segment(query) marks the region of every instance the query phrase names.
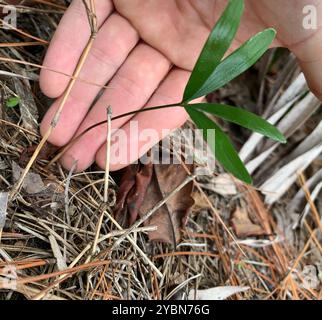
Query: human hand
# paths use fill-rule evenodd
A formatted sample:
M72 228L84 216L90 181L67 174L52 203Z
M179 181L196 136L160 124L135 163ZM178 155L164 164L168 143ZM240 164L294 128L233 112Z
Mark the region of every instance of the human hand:
M62 146L89 127L106 119L106 107L111 104L114 116L149 106L179 102L195 62L208 35L227 2L222 0L167 0L105 0L96 1L97 16L100 29L92 49L79 77L103 86L109 81L109 87L95 103L92 109L90 108L99 92L99 88L82 82L77 82L70 95L57 126L48 140L55 145ZM248 0L240 29L231 49L234 49L251 36L268 27L275 27L278 33L274 46L286 46L296 54L312 89L318 96L322 96L319 86L322 78L319 68L322 64L321 54L322 50L322 34L321 30L305 30L302 25L303 17L302 10L307 1L301 0L292 0L291 7L287 1L273 0ZM112 158L111 170L119 169L135 160L162 138L162 129L175 129L184 123L187 117L183 108L175 108L143 113L113 121L113 129L122 128L127 135L127 139L123 139L119 148L126 150L130 157L121 163L115 163ZM90 36L90 31L86 14L81 0L74 0L61 22L48 50L44 64L51 69L72 74L80 56ZM77 171L84 170L95 161L104 168L105 156L106 125L100 125L83 136L63 155L62 164L69 169L77 159ZM46 115L41 125L41 133L46 131L59 104L59 100L69 81L65 76L43 69L41 73L40 84L44 93L51 97L58 98ZM137 121L140 131L152 127L157 134L148 142L139 140L139 136L130 135L129 120ZM318 8L318 13L322 14L321 1L315 0L310 2ZM138 143L137 153L130 154L130 145Z

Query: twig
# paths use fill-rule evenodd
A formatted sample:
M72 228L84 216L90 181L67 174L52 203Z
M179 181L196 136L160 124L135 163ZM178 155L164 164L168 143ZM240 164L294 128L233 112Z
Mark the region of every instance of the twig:
M111 141L111 137L112 125L111 124L112 110L110 106L107 109L107 131L106 146L107 144L106 151L105 171L104 196L104 202L107 203L108 201L108 192L109 182L110 162L110 155Z
M107 135L106 141L107 145L106 150L105 174L104 185L104 196L103 200L106 207L108 204L108 191L109 183L110 161L110 157L111 135L112 128L111 124L111 120L112 110L110 106L107 109ZM102 210L98 223L92 249L92 257L95 253L103 221L104 215L104 208L103 206Z
M74 79L79 82L98 87L102 89L111 89L111 87L110 86L102 85L99 84L91 81L88 81L79 77L77 78L73 75L68 74L60 71L55 70L45 66L17 59L8 58L6 57L0 56L0 61L16 63L22 65L34 67L52 72L56 74L62 75L69 78L70 79Z
M65 276L70 275L70 276L75 273L92 268L104 265L109 263L112 261L96 261L76 267L70 268L62 271L58 271L47 274L45 274L23 278L17 279L17 284L25 284L30 283L37 282L48 279L58 276L65 275ZM0 289L2 288L0 285Z
M59 121L61 114L69 96L76 82L76 79L79 75L84 65L88 55L91 49L96 36L97 30L97 24L93 24L96 22L95 13L96 12L92 12L93 16L88 18L93 20L91 27L91 35L89 40L79 60L76 68L73 74L73 79L71 79L64 93L63 97L55 114L48 129L41 140L34 153L23 172L18 182L13 189L10 196L11 200L18 193L31 167L35 161L41 150L45 144ZM96 10L92 6L91 9Z
M313 200L305 179L303 172L299 173L299 181L302 188L304 192L306 198L309 204L310 208L312 212L312 217L317 226L321 233L322 231L322 226L320 220L321 219L318 211ZM304 221L305 215L305 210L298 219L298 223L301 223L301 221Z
M77 166L77 160L73 163L72 167L69 172L66 181L64 193L65 197L65 209L66 217L68 225L71 225L70 217L69 212L69 191L71 179L74 171Z

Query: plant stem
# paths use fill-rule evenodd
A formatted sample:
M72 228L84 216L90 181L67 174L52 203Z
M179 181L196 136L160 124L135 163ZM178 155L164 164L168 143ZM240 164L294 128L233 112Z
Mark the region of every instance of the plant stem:
M60 159L65 153L68 150L82 137L87 133L93 129L99 126L107 123L107 119L97 123L89 127L72 140L65 146L64 146L58 154L51 160L47 166L47 168ZM180 102L178 103L156 106L143 109L140 109L121 114L112 118L111 117L111 121L117 120L134 114L137 114L145 112L157 110L174 107L179 107L186 106L184 103Z
M110 162L110 156L111 140L111 136L112 126L111 122L112 114L112 110L110 106L109 106L107 110L107 124L106 147L105 175L104 190L104 202L107 203L108 201L108 192L109 182Z
M106 145L107 143L106 150L105 172L104 187L104 194L103 201L106 206L108 205L108 196L109 178L110 166L110 162L111 130L112 132L111 122L112 110L110 106L108 106L107 111L107 124ZM95 254L98 243L99 238L102 225L104 216L104 212L105 208L103 206L101 212L97 225L95 237L93 243L91 256L88 257L89 261Z
M180 103L177 103L165 105L151 107L143 109L136 110L119 115L112 118L112 121L115 120L131 115L145 112L150 111L151 111L168 108L175 107L181 107L182 105L181 101Z

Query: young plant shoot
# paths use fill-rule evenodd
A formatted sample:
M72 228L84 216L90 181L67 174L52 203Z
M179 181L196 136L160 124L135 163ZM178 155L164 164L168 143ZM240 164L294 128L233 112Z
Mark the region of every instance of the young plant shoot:
M257 62L260 57L265 53L275 38L276 33L274 29L267 29L257 34L251 38L230 55L223 59L224 55L229 48L235 36L239 26L244 7L244 0L230 0L228 5L212 31L198 59L184 92L182 103L191 118L198 128L202 129L206 137L206 129L215 129L216 133L214 141L208 141L210 148L214 151L216 158L222 165L225 169L239 179L250 184L252 180L248 172L233 146L229 138L218 125L204 114L209 113L230 122L237 124L253 131L264 135L272 139L282 143L286 142L285 137L273 126L263 119L252 113L236 107L219 104L206 103L190 104L189 102L195 99L206 95L223 86L241 74Z
M253 36L236 50L224 58L225 54L230 47L239 27L244 8L244 0L230 0L226 8L211 32L203 48L184 91L182 101L168 105L156 106L129 112L116 116L112 120L120 119L129 115L166 108L182 106L198 128L202 130L203 134L216 158L220 162L224 169L246 183L251 184L252 180L230 139L217 124L205 114L211 114L226 121L239 125L281 143L286 143L286 139L279 130L262 118L250 112L237 107L220 104L208 103L192 103L196 99L205 96L222 87L232 80L240 75L257 62L268 49L276 36L276 30L269 28ZM215 130L215 139L208 141L207 134L208 129ZM85 130L83 134L107 121L102 121Z

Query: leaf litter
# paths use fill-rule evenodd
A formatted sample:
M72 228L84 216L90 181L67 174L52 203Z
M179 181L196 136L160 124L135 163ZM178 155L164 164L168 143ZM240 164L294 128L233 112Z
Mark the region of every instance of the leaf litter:
M183 182L187 176L187 173L181 165L159 165L151 163L147 165L132 165L127 168L120 185L119 198L117 199L115 215L119 221L126 220L127 222L126 226L129 226L137 220L138 216L142 216L151 209L167 195L169 194ZM193 185L191 182L177 192L159 209L145 223L146 226L156 226L157 230L150 232L148 237L152 241L158 241L173 244L178 243L181 239L181 230L186 224L189 211L194 202L191 196Z
M319 146L321 111L319 102L310 94L293 56L285 50L274 49L247 73L207 98L211 102L237 105L266 116L289 136L289 143L285 146L269 143L256 134L250 136L247 131L225 123L225 129L254 173L256 189L241 187L239 183L217 166L216 175L198 177L170 200L144 224L133 230L126 229L175 188L188 173L182 164L177 167L145 166L127 168L118 184L110 176L110 185L118 196L117 206L108 208L111 215L105 215L99 237L97 256L91 258L89 245L94 241L104 183L104 173L95 167L79 174L72 174L67 183L67 173L58 165L44 169L48 155L39 158L17 199L11 200L8 193L35 144L39 143L39 137L29 131L36 132L38 123L37 114L41 115L51 102L41 94L37 86L37 70L33 67L16 64L14 71L10 62L3 62L1 66L0 154L1 158L0 184L2 229L0 247L0 271L9 266L18 267L18 281L16 289L6 287L6 278L0 277L0 299L160 299L184 292L186 297L195 290L201 294L207 291L215 298L215 288L221 288L220 297L230 288L250 288L235 294L229 299L321 299L321 277L319 263L321 256L321 222L316 221L313 211L321 214L320 172L322 160ZM65 2L58 0L59 9L48 3L38 4L27 9L34 14L22 14L19 28L30 34L46 40L50 38L64 10ZM1 48L1 56L40 64L44 50L42 46L14 48L9 46ZM231 229L231 219L242 210L243 235L236 230L236 241L232 239L218 217ZM0 30L2 42L16 43L31 40L26 36ZM18 95L27 108L4 108L5 98ZM110 253L113 244L128 231L135 244L143 251L144 258L127 238ZM307 190L313 199L308 208L307 192L303 193L303 185L297 181L301 168L308 183ZM298 228L293 229L294 224L304 211L306 216ZM145 259L150 261L164 276L160 279ZM112 213L124 227L117 228ZM49 180L54 189L45 189ZM254 227L264 232L250 232ZM68 197L63 196L67 184ZM25 159L18 161L25 150ZM262 194L266 190L266 199Z

